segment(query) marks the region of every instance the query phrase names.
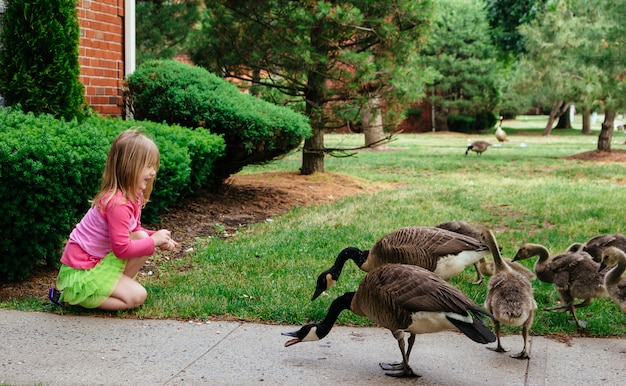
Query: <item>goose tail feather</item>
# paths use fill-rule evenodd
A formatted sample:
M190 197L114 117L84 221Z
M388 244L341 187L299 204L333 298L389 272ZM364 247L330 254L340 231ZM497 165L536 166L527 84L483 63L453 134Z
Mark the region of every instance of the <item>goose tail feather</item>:
M490 317L492 317L489 313L481 309L473 309L472 311L477 315L472 317L472 322L471 324L465 321L447 316L447 319L458 329L475 342L482 344L492 343L496 341L496 336L485 324L480 314Z

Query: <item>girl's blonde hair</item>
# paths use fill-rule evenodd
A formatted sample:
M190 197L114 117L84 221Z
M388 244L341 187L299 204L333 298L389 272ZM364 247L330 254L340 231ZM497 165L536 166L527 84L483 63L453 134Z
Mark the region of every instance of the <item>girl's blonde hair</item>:
M105 199L104 206L120 191L127 200L137 202L137 180L144 167L153 166L157 172L160 161L160 155L156 144L150 139L136 129L128 129L118 135L111 146L107 158L104 170L100 189L91 202L92 206L99 206L101 200ZM154 179L151 179L143 193L143 206L148 202L153 188Z

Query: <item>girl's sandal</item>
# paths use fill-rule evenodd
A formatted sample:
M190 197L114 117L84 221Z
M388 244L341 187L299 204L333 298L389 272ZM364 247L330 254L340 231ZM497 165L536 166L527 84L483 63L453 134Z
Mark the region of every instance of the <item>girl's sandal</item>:
M60 301L61 293L60 291L55 288L50 288L48 293L48 297L51 302L62 308L65 308L67 304L63 302Z

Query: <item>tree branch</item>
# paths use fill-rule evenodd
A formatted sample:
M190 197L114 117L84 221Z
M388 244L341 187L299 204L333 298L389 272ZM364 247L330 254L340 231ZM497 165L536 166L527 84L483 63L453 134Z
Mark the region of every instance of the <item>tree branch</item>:
M389 143L397 139L392 133L387 136L379 140L363 146L346 148L332 148L326 147L322 149L303 149L303 152L309 153L326 154L338 158L345 158L353 156L357 154L355 151L375 147L379 145Z

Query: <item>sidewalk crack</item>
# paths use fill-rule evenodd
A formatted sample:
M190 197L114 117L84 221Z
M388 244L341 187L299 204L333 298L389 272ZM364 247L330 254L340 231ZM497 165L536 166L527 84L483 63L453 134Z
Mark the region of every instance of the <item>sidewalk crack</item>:
M162 385L166 385L183 373L201 359L203 358L230 336L234 332L241 327L244 323L239 323L238 325L226 334L223 335L221 339L216 342L215 344L210 347L203 353L196 358L166 380Z

